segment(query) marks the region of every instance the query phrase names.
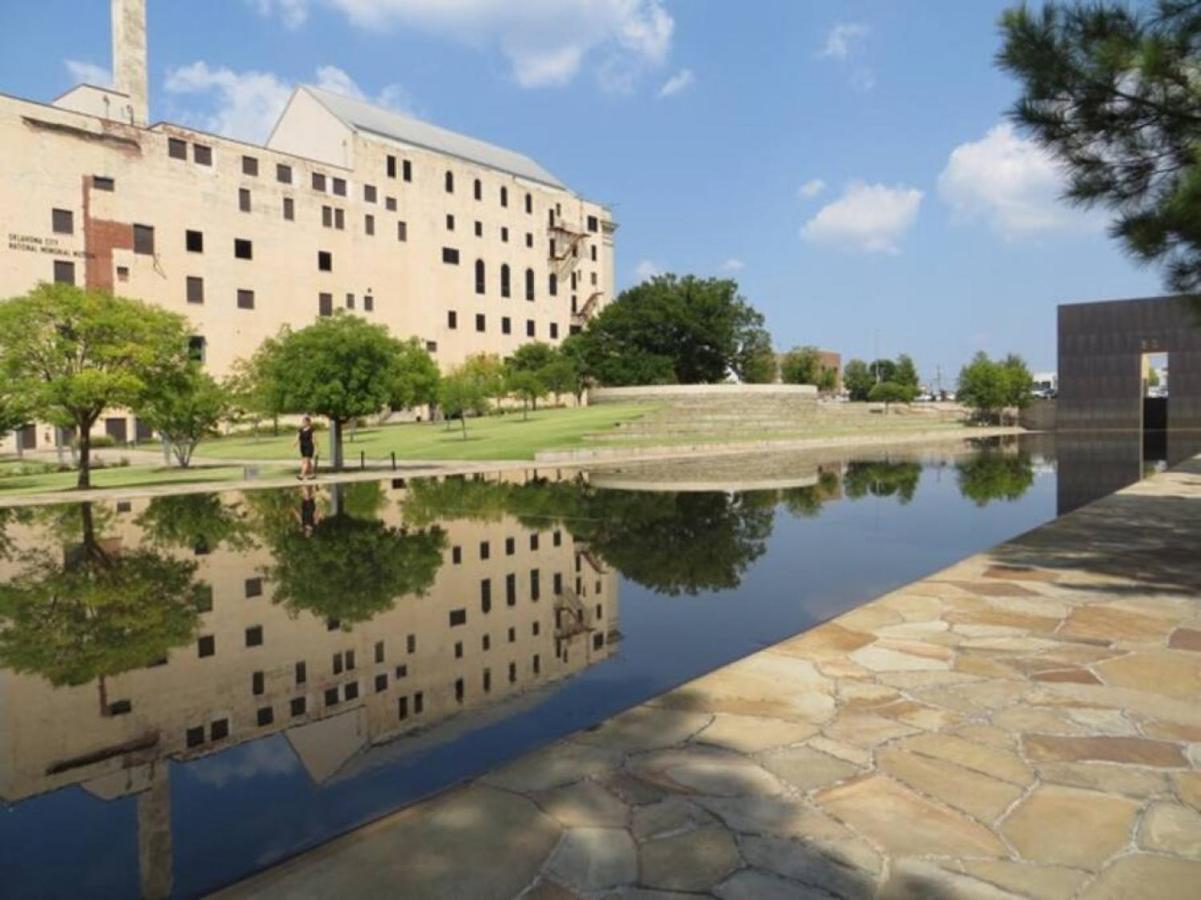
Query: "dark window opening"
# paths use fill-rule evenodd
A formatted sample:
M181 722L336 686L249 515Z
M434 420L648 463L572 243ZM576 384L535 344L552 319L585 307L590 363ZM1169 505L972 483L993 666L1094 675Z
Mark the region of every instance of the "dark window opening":
M257 177L259 173L259 162L257 158L249 156L242 156L242 171L245 176Z
M246 647L256 647L263 645L263 631L262 626L253 626L245 630L245 643Z
M249 189L241 188L239 191L239 207L240 211L247 212L251 212L251 193Z
M53 264L53 277L54 283L75 285L76 281L75 267L74 263L59 260L55 260Z
M274 719L273 708L269 706L258 709L256 718L258 726L264 726L272 724Z
M331 316L333 313L333 297L331 293L319 293L319 316Z
M204 301L204 285L202 277L188 276L186 279L186 302L194 304L202 304Z
M458 265L459 263L459 251L453 248L445 247L442 250L442 261L447 264Z
M333 265L332 262L332 253L328 251L318 251L318 267L319 271L332 272Z
M168 138L168 154L170 158L183 160L187 160L187 142L181 139L175 138Z
M59 209L52 209L52 232L58 234L65 234L69 235L74 233L73 212L69 210Z
M336 177L332 179L332 191L336 196L347 196L347 182L342 178Z
M185 232L185 247L188 252L202 253L204 241L202 232L199 231L189 230Z
M212 148L205 145L193 144L193 156L194 162L200 165L212 166Z
M235 258L246 260L251 260L253 257L253 248L252 241L245 239L234 239L234 254Z
M525 295L527 301L535 301L535 277L533 269L527 268L525 272Z
M239 289L237 292L237 307L241 309L255 309L255 296L252 290Z
M140 225L135 224L133 227L133 249L135 254L153 255L155 251L154 229L152 226Z
M276 175L278 183L291 184L293 178L291 165L277 164L276 169Z

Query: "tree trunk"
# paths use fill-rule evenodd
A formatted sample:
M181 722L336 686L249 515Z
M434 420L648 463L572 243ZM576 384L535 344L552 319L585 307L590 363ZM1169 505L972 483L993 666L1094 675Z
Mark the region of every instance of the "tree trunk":
M467 440L467 435L466 416L465 411L461 414L462 432L462 436L464 440Z
M91 449L90 432L91 422L85 424L80 422L79 433L79 463L77 485L78 490L90 488L90 453Z
M523 421L528 420L529 404L530 405L528 400L523 403Z
M337 471L341 470L343 465L343 452L342 439L343 421L335 418L331 418L330 440L331 454L331 463L334 470Z

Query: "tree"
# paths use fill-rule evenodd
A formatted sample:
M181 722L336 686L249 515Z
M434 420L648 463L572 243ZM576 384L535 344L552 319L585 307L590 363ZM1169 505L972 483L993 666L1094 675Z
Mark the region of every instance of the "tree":
M270 383L277 385L283 411L294 413L314 413L327 417L331 424L332 465L337 470L343 465L343 425L352 419L378 412L396 398L398 387L405 379L403 345L384 328L344 312L340 312L297 331L281 334L278 349L272 352L264 373Z
M866 401L876 380L865 362L859 359L850 359L844 368L844 375L843 379L844 385L853 401Z
M573 394L578 406L582 402L583 394L594 379L587 359L588 345L582 333L576 333L568 336L559 346L559 358L571 366L571 381L569 389Z
M279 417L284 410L283 382L276 376L278 354L283 341L292 332L286 325L276 337L265 339L249 359L239 359L234 362L231 375L225 380L225 387L231 402L231 415L245 415L254 419L256 435L258 422L261 417L272 418L274 434L278 434Z
M897 379L897 363L890 359L882 358L872 362L869 367L869 371L876 383L891 381L895 382Z
M775 382L779 371L777 355L773 347L770 334L764 328L753 328L747 330L732 367L735 373L743 383L754 384L769 384Z
M506 385L506 393L518 396L523 400L523 410L527 412L530 405L536 410L538 399L548 392L544 376L545 369L554 363L558 355L554 347L542 342L534 341L520 346L504 364L504 377Z
M546 365L540 372L541 379L549 392L553 394L557 404L561 395L565 393L575 393L580 381L575 359L560 353L556 353L555 358Z
M411 338L401 344L396 380L393 385L390 405L395 409L411 409L416 407L436 403L440 374L437 365L421 342L416 338Z
M159 496L152 499L135 521L149 541L158 546L189 549L198 554L211 552L223 544L238 552L252 548L249 526L239 504L223 502L221 494L207 493Z
M781 380L787 384L793 384L818 385L823 369L817 348L812 346L794 347L784 355L780 363L780 372Z
M911 397L909 389L893 381L885 381L872 386L868 399L872 402L882 402L885 406L886 415L892 403L902 402L906 403L910 401Z
M7 380L0 382L0 440L29 422L31 417L31 411L28 399L18 392L14 383ZM2 362L0 362L0 371L3 371Z
M188 365L187 326L183 317L133 300L98 291L86 291L68 284L42 284L25 296L0 302L0 373L8 382L10 392L27 399L31 413L57 425L74 427L78 435L79 457L78 488L90 487L90 430L105 409L136 407L151 386L174 377Z
M986 353L979 351L968 364L963 367L959 374L957 396L958 401L974 411L977 418L984 420L998 419L1006 404L1009 393L1008 379L1000 364L989 359Z
M509 370L506 374L506 392L523 400L523 419L528 419L528 413L531 403L536 410L537 400L547 394L547 388L542 380L540 371L524 370Z
M188 468L195 448L203 438L218 435L218 424L229 414L230 400L225 389L220 385L196 363L192 363L175 377L163 379L150 388L138 407L139 416L168 442L181 468Z
M917 394L920 388L920 379L915 365L911 357L906 354L902 354L897 357L895 370L893 376L893 381L910 392L907 402L911 401Z
M856 500L869 496L878 497L897 497L901 505L908 504L914 497L922 476L922 467L920 463L909 461L876 460L872 461L853 461L847 464L842 481L844 492L849 499Z
M985 448L979 453L955 463L960 493L981 508L994 500L1015 501L1024 495L1034 483L1034 470L1029 454L1022 452L1011 454L995 448Z
M480 352L467 357L462 364L462 371L477 383L484 399L472 410L478 415L484 415L489 409L488 401L499 399L506 394L505 367L499 355Z
M605 385L717 383L734 374L745 378L758 363L753 362L764 342L763 319L738 293L736 281L721 279L701 279L691 276L661 275L625 291L591 320L578 341L590 374Z
M456 417L461 420L463 440L467 440L467 427L466 420L469 413L486 409L489 396L485 386L475 374L464 366L460 366L441 379L438 390L438 404L447 418L448 428L450 420Z
M1068 175L1067 200L1084 207L1106 206L1117 214L1109 230L1137 261L1162 264L1170 289L1187 293L1201 289L1201 126L1201 93L1198 89L1198 36L1201 32L1201 4L1193 0L1157 0L1133 11L1126 2L1071 3L1049 2L1035 11L1024 5L1006 11L1001 20L1003 43L997 63L1020 81L1022 93L1010 116L1065 165Z
M1000 362L1004 383L1004 406L1018 410L1026 408L1031 403L1033 396L1033 377L1023 358L1015 354L1009 354Z

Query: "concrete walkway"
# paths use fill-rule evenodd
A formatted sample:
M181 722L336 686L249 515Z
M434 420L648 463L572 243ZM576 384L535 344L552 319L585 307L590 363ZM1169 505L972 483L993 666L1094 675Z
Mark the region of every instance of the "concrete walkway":
M1191 898L1201 894L1201 462L1196 459L716 672L461 787L371 825L226 891L226 897L569 898L573 897L868 898Z

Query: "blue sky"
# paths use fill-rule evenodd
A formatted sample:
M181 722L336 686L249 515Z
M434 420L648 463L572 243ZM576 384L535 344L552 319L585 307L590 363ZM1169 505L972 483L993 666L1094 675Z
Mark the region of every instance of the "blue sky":
M927 379L940 367L946 384L975 350L1022 353L1036 370L1055 367L1055 306L1062 301L1151 295L1160 291L1159 272L1135 268L1104 234L1104 217L1071 210L1057 202L1058 176L1049 159L1003 123L1016 86L993 65L1001 3L990 0L864 0L860 2L604 0L213 0L207 3L149 0L152 115L259 140L293 82L319 83L365 96L530 155L586 196L610 203L619 222L617 270L620 287L656 270L732 276L765 317L779 347L813 343L856 357L911 352ZM36 4L0 3L0 91L47 101L82 77L98 79L109 66L108 4L99 0L43 0Z

